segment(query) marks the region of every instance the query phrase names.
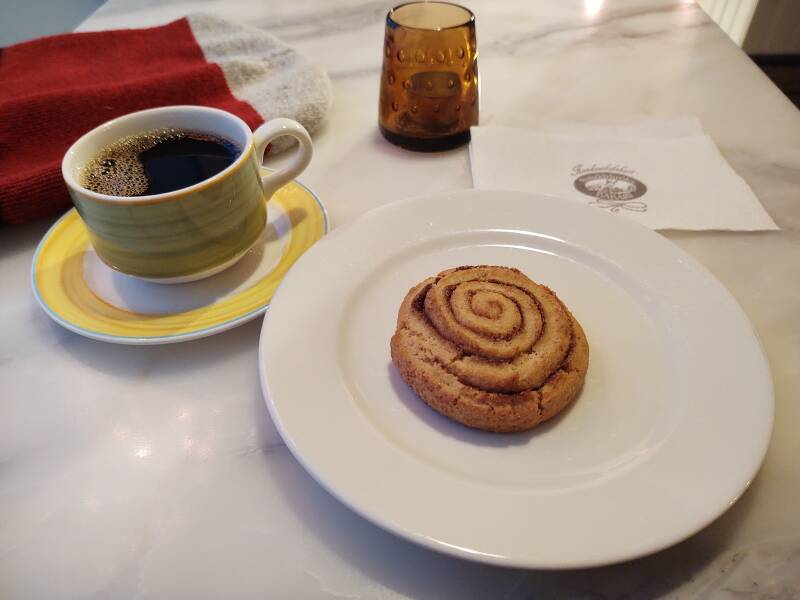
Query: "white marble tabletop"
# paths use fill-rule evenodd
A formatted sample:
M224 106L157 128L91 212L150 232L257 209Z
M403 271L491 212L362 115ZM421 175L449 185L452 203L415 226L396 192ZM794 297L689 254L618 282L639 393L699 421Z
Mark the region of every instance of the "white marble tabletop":
M482 83L482 124L513 125L555 120L616 124L649 117L696 116L782 228L780 233L666 233L668 237L707 266L732 292L748 314L765 347L775 380L776 418L773 439L762 470L744 496L720 519L679 546L629 563L591 570L550 572L497 568L446 557L403 541L360 518L321 489L284 447L261 399L256 368L260 320L215 337L175 346L123 347L87 340L59 328L38 308L30 291L29 268L36 244L50 223L0 229L0 596L12 598L509 598L637 598L641 597L800 598L800 224L800 114L693 2L681 0L470 0L477 17ZM385 143L376 128L378 81L386 0L266 2L262 0L197 0L164 4L156 0L110 0L80 28L142 27L199 9L246 20L271 31L324 64L332 78L336 102L327 124L315 135L316 157L302 179L328 204L334 227L350 222L369 209L407 196L471 186L467 149L428 155L409 153Z

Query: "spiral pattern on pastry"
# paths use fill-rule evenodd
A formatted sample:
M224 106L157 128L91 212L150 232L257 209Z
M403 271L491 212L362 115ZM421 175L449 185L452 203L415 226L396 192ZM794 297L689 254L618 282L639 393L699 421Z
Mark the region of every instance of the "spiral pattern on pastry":
M397 329L391 341L392 360L405 380L426 403L443 414L467 426L493 431L518 431L530 428L562 411L580 391L588 366L588 343L578 322L550 289L534 282L516 269L492 266L452 268L420 283L409 291L399 311Z

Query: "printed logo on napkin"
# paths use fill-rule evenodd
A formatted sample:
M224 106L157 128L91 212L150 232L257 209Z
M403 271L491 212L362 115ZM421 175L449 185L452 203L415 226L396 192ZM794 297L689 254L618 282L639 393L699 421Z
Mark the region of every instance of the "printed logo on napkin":
M576 190L584 194L596 198L588 205L610 210L613 214L623 210L639 212L647 212L647 206L646 202L635 200L647 194L647 185L632 176L636 171L620 164L608 164L600 165L596 164L586 167L582 164L577 164L572 169L571 176L575 178L573 184Z

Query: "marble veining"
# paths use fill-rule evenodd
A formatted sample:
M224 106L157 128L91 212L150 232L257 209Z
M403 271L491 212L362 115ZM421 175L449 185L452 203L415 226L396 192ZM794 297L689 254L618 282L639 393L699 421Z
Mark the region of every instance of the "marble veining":
M260 395L256 370L259 321L211 338L174 346L138 348L113 346L81 338L52 324L35 304L28 282L33 249L50 223L0 230L2 334L0 338L0 596L14 598L508 598L800 598L800 465L798 454L800 363L800 204L800 114L691 0L475 0L468 3L476 14L481 76L481 123L521 127L547 120L619 125L653 117L697 116L737 172L746 179L783 231L765 234L668 232L667 237L705 264L733 293L752 321L770 360L776 391L776 426L764 467L747 492L725 515L685 542L652 556L600 569L561 572L523 571L470 563L422 549L373 526L323 491L292 457L271 422ZM377 101L384 14L393 2L381 0L265 2L261 0L111 0L81 26L81 30L154 25L199 10L265 27L326 67L333 80L335 100L330 119L315 136L315 158L302 180L326 201L334 227L344 225L371 208L406 197L471 186L467 149L431 155L412 154L387 144L377 131ZM269 159L275 167L286 158Z

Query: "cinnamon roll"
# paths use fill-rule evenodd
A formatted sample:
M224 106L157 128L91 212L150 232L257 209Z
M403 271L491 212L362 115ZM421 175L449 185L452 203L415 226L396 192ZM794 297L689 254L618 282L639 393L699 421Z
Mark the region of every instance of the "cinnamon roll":
M496 432L509 432L527 430L559 413L577 396L582 386L588 366L589 351L587 339L579 323L551 289L534 282L516 269L496 266L464 266L445 271L416 285L407 294L399 310L396 332L391 340L391 359L407 384L430 406L442 414L469 427Z

